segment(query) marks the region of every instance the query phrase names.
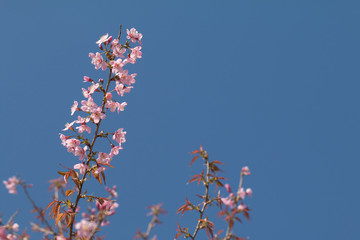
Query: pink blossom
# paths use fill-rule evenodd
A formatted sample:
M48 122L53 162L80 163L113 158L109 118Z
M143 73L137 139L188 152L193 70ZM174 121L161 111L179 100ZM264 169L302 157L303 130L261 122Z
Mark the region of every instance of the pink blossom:
M135 43L137 41L141 44L142 44L141 40L143 36L140 32L139 34L138 32L135 28L131 28L129 31L127 28L127 35L128 33L127 39L131 39L131 41Z
M100 37L100 39L95 43L99 45L103 43L108 42L109 38L108 36L110 35L108 33Z
M229 184L225 184L225 189L226 187L227 192L231 193L232 192Z
M246 191L245 193L244 188L240 188L237 193L237 195L240 199L244 199L246 195Z
M8 181L4 180L3 183L8 190L10 194L17 194L16 186L21 183L19 179L18 180L15 176L8 178Z
M229 208L234 208L235 204L233 200L234 199L232 199L228 197L226 198L221 198L221 200L225 205L231 207Z
M119 154L119 150L123 148L120 146L112 146L111 151L109 155L111 158L114 156Z
M81 110L87 112L92 112L94 108L97 108L97 106L94 102L92 97L90 95L87 101L86 100L82 100L81 103L82 105Z
M142 58L141 46L138 46L136 47L132 49L131 48L130 60L131 58L133 62L130 63L135 63L137 58Z
M118 206L118 203L110 201L105 200L104 199L102 205L97 199L96 203L96 207L97 207L99 211L103 211L107 216L113 215L115 212L115 208L119 207Z
M91 131L91 128L85 124L88 122L89 122L90 119L88 118L83 118L79 116L78 115L78 120L75 121L76 123L80 123L81 125L75 128L78 129L79 133L84 133L82 132L87 131L90 135Z
M249 196L252 197L252 194L253 192L251 188L247 188L245 192L247 193L245 194Z
M65 146L66 146L66 140L70 138L69 136L66 136L60 133L59 133L61 141L62 141L62 145Z
M79 156L79 159L82 160L83 160L83 159L86 155L86 151L88 147L86 146L83 148L80 147L80 146L76 146L78 147L75 147L74 155L77 156Z
M112 98L112 94L109 92L105 94L107 95L105 96L107 100L111 100Z
M71 115L73 115L75 111L80 110L78 107L78 102L76 101L74 101L74 103L71 108Z
M90 116L91 118L96 124L100 122L100 120L105 118L106 116L103 112L102 114L102 110L101 107L96 108L98 109L93 109L91 116Z
M117 102L116 105L116 106L118 110L118 114L120 110L121 111L124 111L125 106L127 106L127 103L126 102L122 102L121 104Z
M96 223L91 221L92 222L85 220L87 219L82 219L81 221L75 224L75 228L77 231L77 237L87 239L89 239L91 236L92 231L96 229L97 225Z
M93 81L90 77L86 76L84 76L84 81L82 82L93 82Z
M124 71L118 73L117 76L118 76L121 83L125 84L130 85L135 83L135 78L137 74L136 73L129 75L128 74L128 70L124 70Z
M124 96L125 91L124 88L125 87L122 83L116 82L116 86L115 89L117 92L119 96Z
M73 129L72 125L76 122L74 121L70 123L66 123L65 126L65 128L61 131L66 131L70 129L73 130Z
M83 94L85 98L89 98L89 96L93 94L97 89L100 86L99 83L94 84L94 83L87 89L89 90L87 90L83 88L82 89Z
M0 226L0 240L8 240L6 234L6 228L4 226Z
M105 71L107 67L107 65L105 61L103 61L103 58L100 53L97 52L96 54L92 53L89 53L89 57L93 59L92 60L91 63L95 65L95 69L103 68L101 69L104 71Z
M115 132L113 136L113 140L114 140L118 143L120 144L126 142L126 141L125 137L126 133L127 132L123 131L123 128L118 129L116 132Z
M67 240L69 239L63 236L55 236L55 239L58 240Z
M109 108L111 112L114 112L116 110L117 106L117 102L111 101L107 101L105 105L106 108Z
M250 175L251 174L249 169L248 166L244 166L246 167L243 167L241 172L243 176L244 175Z
M79 169L80 173L80 174L84 174L90 167L83 163L81 163L74 165L73 169L74 168L75 169Z
M77 139L72 138L67 140L66 139L65 144L67 148L68 152L73 152L73 153L75 152L75 148L80 145L80 141Z
M106 170L106 167L97 167L97 169L95 171L96 174L100 174L102 172Z
M8 234L7 237L8 240L17 240L17 236L14 234Z
M126 51L126 50L124 47L123 49L121 45L119 45L119 41L118 39L114 39L111 44L112 46L113 54L117 57L124 58L124 55L123 55Z
M12 230L17 231L19 231L19 224L15 223L13 225L12 223L12 227L11 225Z
M118 197L118 193L116 191L117 188L115 184L111 190L109 187L106 187L106 189L110 194L112 197L117 198Z
M247 206L242 203L239 205L238 205L237 209L240 211L246 211L247 210Z
M99 152L98 155L97 162L101 164L109 164L111 162L111 158L110 157L107 153Z
M87 131L90 135L91 131L91 128L85 124L83 124L75 128L78 129L79 133L84 133L82 132Z
M120 58L115 61L114 60L110 61L110 65L112 66L112 72L115 74L119 72L122 72L123 70L123 68L121 68L125 65L121 59Z

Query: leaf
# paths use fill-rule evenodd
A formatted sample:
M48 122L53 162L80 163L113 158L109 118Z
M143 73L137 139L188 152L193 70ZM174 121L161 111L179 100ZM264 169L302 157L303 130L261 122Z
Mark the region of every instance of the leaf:
M104 172L101 172L101 175L104 181L104 185L105 183L106 185L105 176Z
M43 211L43 213L51 206L56 202L58 201L54 200L52 201L51 201Z
M56 227L58 222L64 214L62 213L58 214L58 216L56 218L55 223L55 227Z
M65 172L58 171L59 174L63 176L67 173Z
M74 191L69 189L67 191L66 189L65 196L67 197L74 193Z
M198 155L194 157L191 162L189 166L190 167L197 159L198 157L199 159L199 155Z

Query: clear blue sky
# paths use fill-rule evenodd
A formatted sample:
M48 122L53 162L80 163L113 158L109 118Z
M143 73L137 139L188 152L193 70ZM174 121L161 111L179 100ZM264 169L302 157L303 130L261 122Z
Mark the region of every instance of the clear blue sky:
M143 34L143 58L130 70L138 73L134 91L125 99L128 103L126 111L108 122L110 128L124 127L128 133L126 144L107 179L110 184L117 184L120 194L118 213L104 232L112 239L132 239L137 228L145 229L148 220L145 216L146 206L162 202L168 212L157 232L160 240L173 239L177 220L184 225L195 225L189 219L180 220L174 211L183 204L186 195L191 199L198 188L184 184L197 169L189 169L190 152L202 143L212 158L225 162L224 169L232 187L236 187L241 166L248 165L253 173L244 183L253 189L255 195L248 203L251 209L251 222L237 226L237 232L252 239L307 240L329 239L336 240L360 239L359 174L359 124L360 2L353 0L306 0L172 1L10 1L0 0L1 51L0 68L0 124L1 180L17 174L35 185L32 190L35 200L44 205L48 203L47 180L57 177L56 171L60 169L59 163L70 166L78 161L61 146L58 134L66 122L73 121L69 110L74 100L81 100L82 76L96 74L87 53L97 51L95 43L101 35L108 33L116 35L120 23L126 28L135 27ZM8 195L5 187L0 187L0 210L6 220L18 207L22 209L18 218L21 228L28 227L30 205L23 201L24 194Z

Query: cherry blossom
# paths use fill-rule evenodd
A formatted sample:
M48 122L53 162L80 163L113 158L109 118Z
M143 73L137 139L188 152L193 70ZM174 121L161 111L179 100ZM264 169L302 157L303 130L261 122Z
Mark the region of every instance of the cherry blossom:
M123 128L118 129L116 132L115 132L113 136L113 140L114 140L118 143L120 144L126 142L126 141L125 137L126 133L127 132L123 131Z
M97 225L96 223L91 221L87 221L86 219L82 219L81 221L75 224L75 228L77 231L77 237L82 238L89 239L93 230L96 229Z
M8 181L4 180L3 183L8 190L10 194L17 194L16 186L21 183L19 179L14 176L8 179Z
M93 60L90 62L95 65L95 69L100 69L100 68L104 71L106 70L107 66L106 62L103 59L103 58L100 53L97 52L96 54L92 53L89 53L89 57Z
M141 44L142 44L141 40L143 36L140 32L139 34L138 32L135 28L131 28L129 31L127 28L127 35L128 33L127 39L131 39L131 41L135 43L137 41Z

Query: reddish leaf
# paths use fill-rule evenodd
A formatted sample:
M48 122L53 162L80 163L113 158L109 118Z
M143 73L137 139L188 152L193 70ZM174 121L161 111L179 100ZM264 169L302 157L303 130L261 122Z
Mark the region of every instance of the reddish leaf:
M194 157L191 162L189 166L189 167L195 162L198 157L199 159L199 155L198 155Z

